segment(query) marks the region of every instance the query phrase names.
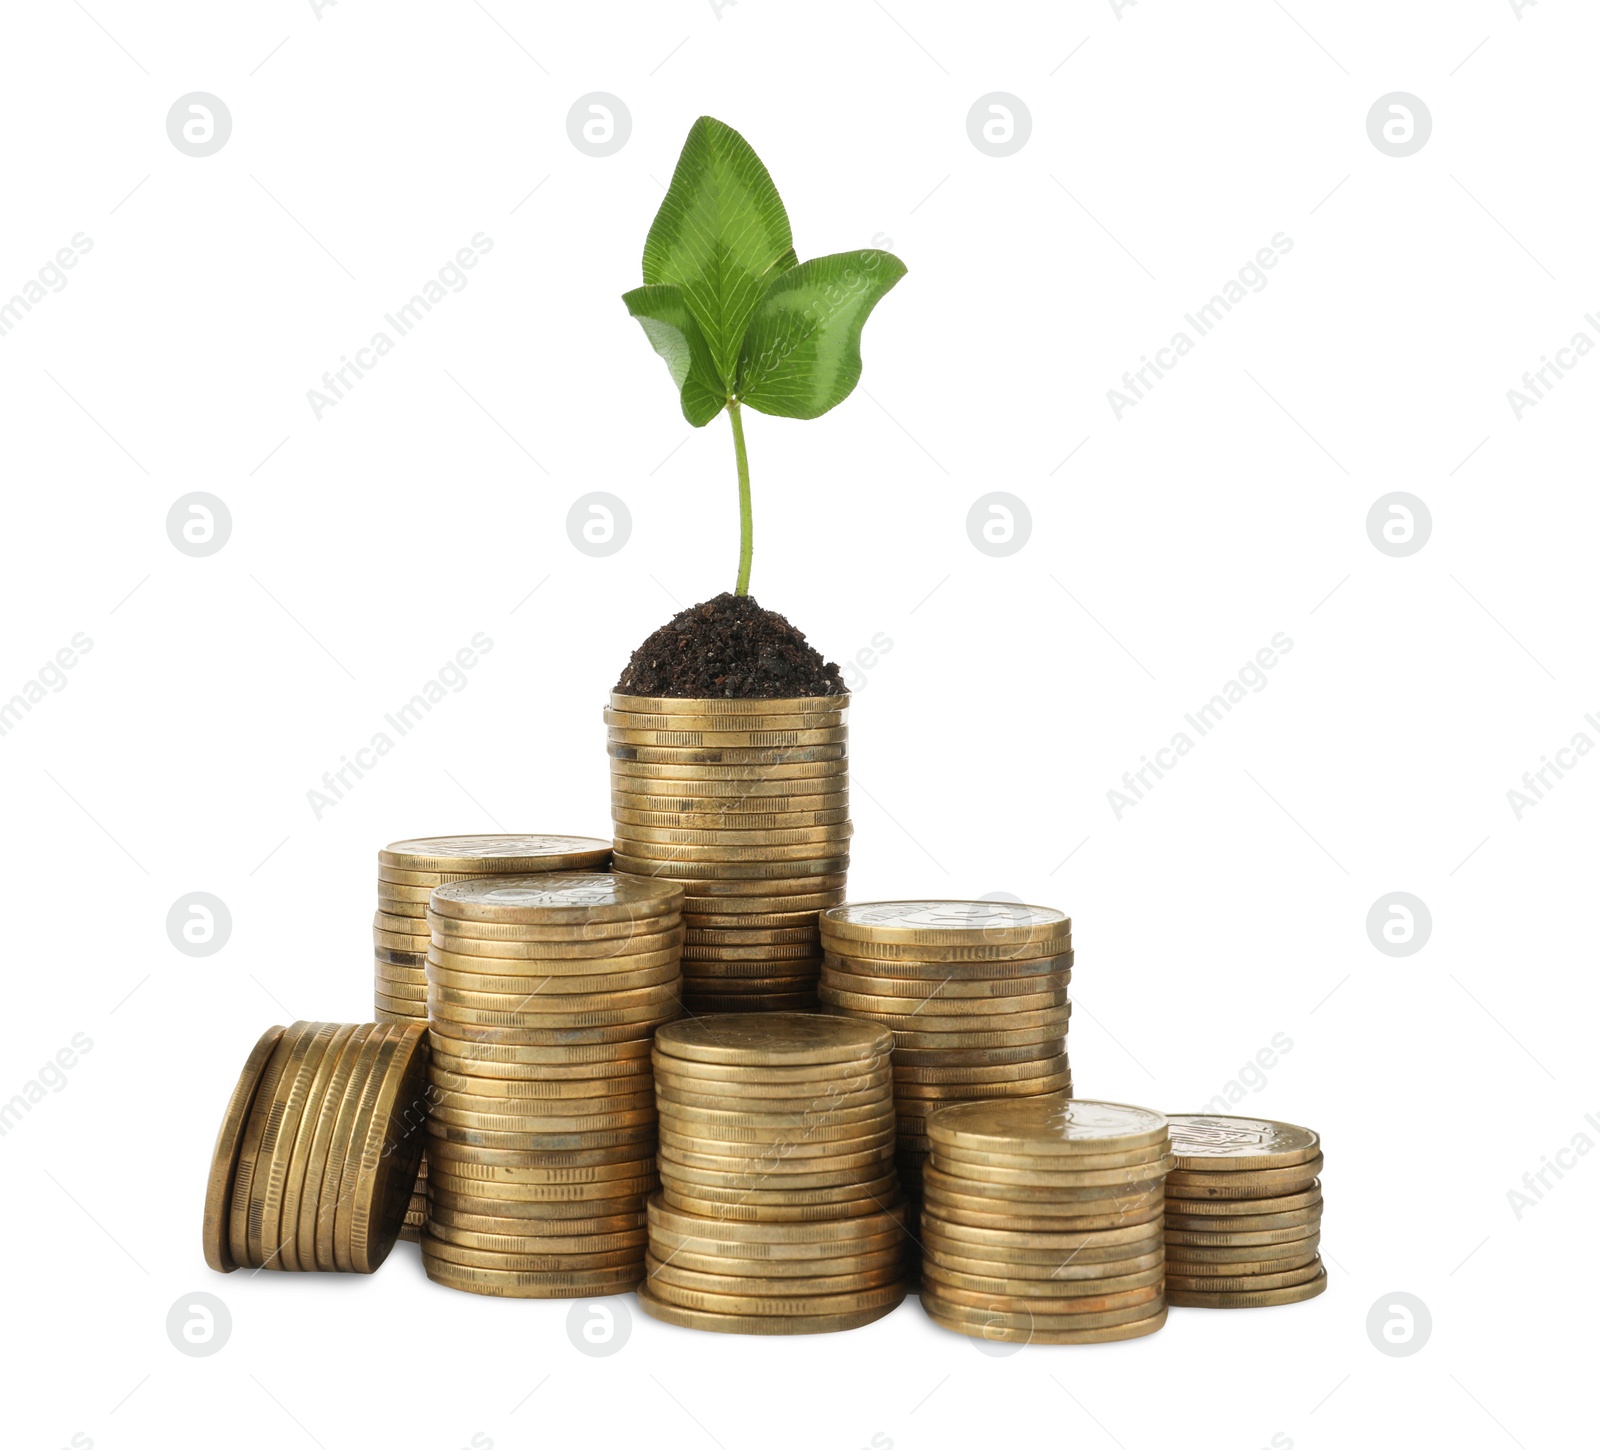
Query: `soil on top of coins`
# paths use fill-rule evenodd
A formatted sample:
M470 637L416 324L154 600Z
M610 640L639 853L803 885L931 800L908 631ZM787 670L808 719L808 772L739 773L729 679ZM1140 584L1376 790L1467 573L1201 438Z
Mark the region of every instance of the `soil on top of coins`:
M837 664L828 662L784 616L761 607L752 597L725 593L681 612L647 638L633 654L615 687L618 692L642 697L775 699L846 694Z

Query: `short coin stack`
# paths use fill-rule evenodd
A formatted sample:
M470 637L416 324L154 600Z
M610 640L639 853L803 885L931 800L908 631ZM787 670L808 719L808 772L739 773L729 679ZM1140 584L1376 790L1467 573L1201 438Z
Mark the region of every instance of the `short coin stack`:
M552 874L454 882L433 892L427 976L431 1043L428 1214L422 1245L426 1274L440 1284L482 1294L516 1297L562 1297L629 1292L643 1275L646 1196L655 1189L656 1113L648 1053L655 1028L680 1014L681 891L673 884L599 874Z
M684 883L686 936L683 961L686 1006L694 1013L814 1008L820 958L816 912L843 899L851 827L848 810L847 695L780 700L644 698L613 693L605 714L611 770L615 870Z
M1072 962L1070 918L1054 909L1000 901L906 901L846 904L823 912L820 924L825 955L819 995L826 1011L877 1021L893 1030L900 1177L908 1194L917 1199L929 1148L927 1114L948 1102L1072 1091L1065 1038L1071 1009L1067 994Z
M1002 1343L1086 1343L1135 1338L1158 1330L1164 1322L1162 1221L1163 1179L1171 1165L1166 1118L1147 1109L1053 1096L952 1105L932 1114L929 1127L933 1143L921 1220L923 1308L942 1327Z
M419 1024L340 1024L303 1021L269 1028L252 1049L230 1099L214 1149L203 1218L203 1249L208 1265L222 1273L243 1267L284 1271L372 1272L384 1261L399 1236L422 1152L426 1111L427 1030Z
M1169 1304L1188 1307L1243 1308L1288 1304L1316 1297L1326 1288L1326 1273L1318 1253L1322 1204L1319 1174L1323 1161L1319 1136L1310 1129L1273 1121L1234 1116L1172 1115L1170 1132L1177 1165L1167 1178L1165 1229Z
M427 1021L425 964L428 946L427 901L433 888L454 880L547 871L605 869L610 858L608 843L589 837L503 834L450 836L396 841L379 853L378 911L374 919L375 1013L376 1021ZM425 1187L427 1168L425 1158L401 1236L414 1240L419 1238L426 1211Z
M904 1298L904 1212L893 1170L893 1109L889 1071L890 1035L870 1025L810 1013L725 1014L672 1024L657 1033L654 1060L660 1123L661 1193L650 1201L648 1280L638 1287L640 1304L650 1316L687 1327L750 1334L803 1334L855 1328L888 1314Z

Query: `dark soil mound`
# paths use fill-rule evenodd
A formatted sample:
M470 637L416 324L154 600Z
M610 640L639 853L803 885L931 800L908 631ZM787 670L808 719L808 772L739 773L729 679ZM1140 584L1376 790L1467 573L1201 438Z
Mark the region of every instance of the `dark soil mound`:
M725 593L683 611L654 633L636 650L615 687L618 692L645 697L709 698L714 697L764 699L822 696L846 693L837 665L826 661L785 617L762 608L752 597Z

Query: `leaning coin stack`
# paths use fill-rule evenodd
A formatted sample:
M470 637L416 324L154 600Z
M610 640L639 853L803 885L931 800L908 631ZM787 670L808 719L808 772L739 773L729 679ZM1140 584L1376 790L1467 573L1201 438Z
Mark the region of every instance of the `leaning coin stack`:
M661 1193L650 1201L648 1278L637 1290L644 1312L671 1324L723 1332L778 1335L826 1332L858 1327L888 1314L904 1298L904 1213L893 1168L893 1109L889 1069L890 1035L882 1028L813 1013L725 1014L675 1023L657 1032L654 1057L660 1132Z
M908 1195L917 1200L930 1146L926 1125L928 1114L943 1103L1072 1091L1065 1038L1071 1009L1067 994L1072 962L1070 918L1054 909L1001 901L906 901L841 905L823 912L820 924L825 955L819 994L826 1011L877 1021L893 1030L900 1177Z
M374 920L375 1018L379 1021L427 1021L425 965L428 946L427 903L431 891L440 884L463 879L550 871L604 869L611 853L605 841L587 837L503 834L450 836L396 841L379 853L378 882L379 904ZM425 1218L427 1166L425 1158L401 1236L416 1241Z
M421 1024L340 1024L303 1021L267 1029L250 1053L228 1104L215 1145L203 1216L203 1250L208 1265L222 1273L242 1267L283 1271L373 1272L386 1258L400 1234L422 1151L426 1110L427 1031Z
M1318 1253L1322 1204L1319 1174L1323 1161L1319 1136L1310 1129L1273 1121L1231 1116L1173 1115L1169 1121L1176 1166L1167 1178L1165 1229L1169 1303L1184 1307L1243 1308L1290 1304L1318 1296L1328 1279Z
M616 871L683 882L687 933L683 956L685 1006L694 1013L814 1008L820 959L817 911L843 900L849 841L846 695L781 700L644 698L613 693L605 715L610 759Z
M553 874L453 882L432 893L427 977L431 1044L428 1213L422 1244L425 1272L438 1283L476 1293L514 1297L561 1297L628 1292L644 1274L645 1198L656 1188L656 1114L649 1055L654 1030L680 1015L681 890L674 884L600 874Z
M957 1104L938 1110L928 1121L934 1150L926 1174L922 1219L922 1306L938 1324L992 1342L1062 1344L1130 1339L1151 1333L1164 1325L1162 1216L1163 1180L1171 1165L1166 1118L1147 1109L1054 1096Z

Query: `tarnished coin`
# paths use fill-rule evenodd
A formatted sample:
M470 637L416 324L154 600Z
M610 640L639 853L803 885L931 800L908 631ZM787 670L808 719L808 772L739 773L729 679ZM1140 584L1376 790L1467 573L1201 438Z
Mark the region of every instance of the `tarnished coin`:
M1240 1171L1277 1169L1303 1164L1321 1155L1320 1139L1313 1130L1289 1124L1247 1117L1179 1114L1169 1116L1169 1130L1179 1169Z
M239 1266L229 1247L227 1222L234 1176L239 1164L240 1151L255 1099L267 1065L287 1029L279 1025L267 1028L251 1050L230 1097L216 1139L206 1192L202 1228L202 1248L207 1265L219 1272L230 1272Z
M720 716L744 714L767 715L842 711L848 709L852 696L846 691L828 695L784 698L645 697L612 690L609 697L609 709L623 712Z
M1272 1213L1293 1212L1322 1204L1321 1180L1314 1180L1305 1188L1297 1192L1258 1198L1224 1199L1188 1198L1173 1201L1172 1212L1191 1216L1230 1220L1237 1217L1252 1217Z
M1319 1231L1320 1217L1307 1222L1270 1230L1239 1232L1195 1231L1176 1229L1169 1225L1166 1231L1166 1241L1169 1245L1194 1247L1227 1248L1257 1247L1295 1242Z
M1305 1162L1285 1168L1241 1172L1176 1170L1168 1176L1169 1197L1185 1199L1262 1199L1305 1191L1316 1181L1323 1165L1321 1154Z

